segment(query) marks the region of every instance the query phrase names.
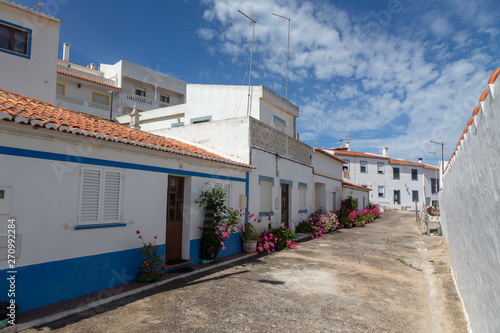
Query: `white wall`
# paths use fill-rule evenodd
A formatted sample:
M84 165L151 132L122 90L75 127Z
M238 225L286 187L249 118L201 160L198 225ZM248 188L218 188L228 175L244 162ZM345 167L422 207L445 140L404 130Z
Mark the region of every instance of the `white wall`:
M343 199L347 199L348 197L352 197L358 201L358 209L361 210L367 207L368 207L369 201L369 192L360 189L356 189L348 186L344 186L343 191Z
M54 103L56 94L56 81L58 48L60 20L31 10L20 8L21 6L0 2L0 20L23 27L32 31L31 36L31 56L29 59L0 51L1 76L0 77L0 88L26 96L35 98L50 103Z
M443 188L440 193L441 221L444 235L448 242L454 278L463 301L473 332L500 332L500 286L500 226L499 222L500 202L500 149L500 79L490 83L490 91L478 111L459 146L444 176Z
M249 185L250 195L249 212L258 214L260 210L260 198L259 175L274 178L272 209L274 213L270 220L266 217L262 218L260 223L257 223L257 229L262 230L268 228L268 223L272 223L272 228L278 227L281 222L281 195L280 180L289 180L293 182L290 191L289 223L291 228L294 229L301 219L314 211L313 202L313 195L312 168L286 159L280 158L277 160L275 155L253 148L251 153L252 155L252 161L258 161L258 169L250 173L250 180ZM307 184L306 199L306 203L307 213L299 213L299 193L298 182ZM277 168L279 172L277 176Z
M7 219L14 216L17 221L16 233L22 235L21 256L16 262L17 267L137 248L142 246L134 231L140 230L147 241L156 235L158 244L165 244L166 219L167 173L140 170L124 167L109 167L123 171L123 221L128 226L112 228L85 230L73 230L78 222L80 177L80 171L85 164L79 163L79 157L84 157L168 168L190 172L195 172L246 179L246 171L203 160L111 142L42 129L35 129L25 125L6 123L0 125L0 140L4 146L77 156L67 161L56 161L48 159L4 155L0 154L0 164L2 168L0 175L0 187L11 187L11 204L9 213L0 215L0 234L7 235ZM210 178L186 175L186 194L193 197L185 197L185 212L182 255L186 258L190 257L189 248L190 240L202 236L197 228L203 223L202 211L194 201ZM232 185L233 204L238 204L237 197L245 194L245 182L229 181ZM4 259L0 264L0 270L8 266Z
M312 163L314 170L314 180L316 193L315 194L315 210L322 208L329 210L339 210L342 199L342 167L343 163L322 153L314 150Z

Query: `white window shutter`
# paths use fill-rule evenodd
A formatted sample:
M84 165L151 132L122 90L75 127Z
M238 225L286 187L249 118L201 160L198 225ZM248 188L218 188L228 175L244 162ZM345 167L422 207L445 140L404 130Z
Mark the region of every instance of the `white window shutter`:
M260 211L263 212L269 212L272 210L271 207L271 203L272 183L269 181L261 180L260 183Z
M120 213L121 209L120 205L121 183L122 176L120 171L110 171L106 170L104 173L102 204L102 223L118 222L120 219Z
M299 186L299 210L306 210L306 187L304 186Z
M84 168L82 171L81 183L80 218L79 224L95 224L99 223L99 209L101 198L100 199L101 175L101 169Z

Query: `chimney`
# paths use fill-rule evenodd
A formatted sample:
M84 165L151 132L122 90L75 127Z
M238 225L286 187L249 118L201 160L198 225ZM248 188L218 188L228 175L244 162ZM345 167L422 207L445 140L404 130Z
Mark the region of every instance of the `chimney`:
M96 70L96 64L95 63L91 63L89 66L90 69L95 70Z
M139 117L141 117L141 116L137 110L136 107L136 105L135 104L133 110L130 114L130 128L132 128L140 130L140 124Z
M63 59L64 61L68 61L69 63L69 56L70 48L70 44L68 43L63 43Z
M423 163L423 158L419 158L418 161L419 163Z
M382 154L384 157L388 157L388 150L389 148L387 147L383 147L382 150Z
M351 150L349 141L346 141L346 145L347 151L350 151Z
M340 148L343 148L343 144L342 140L338 140L340 141Z

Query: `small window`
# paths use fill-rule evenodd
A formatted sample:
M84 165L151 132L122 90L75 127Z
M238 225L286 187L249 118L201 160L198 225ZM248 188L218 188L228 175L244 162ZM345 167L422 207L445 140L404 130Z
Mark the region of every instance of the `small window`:
M381 198L385 197L385 186L378 186L378 197Z
M283 132L285 131L286 123L286 121L276 116L272 117L274 118L275 128L280 131Z
M165 95L160 95L160 102L165 103L170 103L169 98L169 96Z
M63 84L57 83L56 86L56 94L59 95L64 96L65 94L65 85Z
M360 164L360 172L363 173L367 173L367 162L365 161L361 161Z
M139 96L146 97L146 91L145 89L136 87L135 92L136 95Z
M192 124L204 123L212 121L211 120L211 116L206 116L204 117L192 118L190 122Z
M306 203L306 196L307 186L304 184L299 184L298 188L299 190L299 213L307 212Z
M344 178L348 178L349 180L350 176L350 165L349 160L344 160L348 163L343 164L343 176Z
M398 168L393 168L393 179L398 180L400 179L400 169Z
M271 212L272 210L271 200L272 198L272 182L270 181L264 180L260 180L260 212Z
M8 25L0 22L0 49L1 49L18 54L23 55L29 56L29 37L31 30L27 29L21 29L13 25Z
M418 202L419 200L419 196L418 191L412 191L412 201L414 202Z
M121 205L122 195L122 171L117 169L97 168L90 168L84 167L81 172L80 205L80 209L78 225L85 225L116 223L121 222L122 216L122 209Z
M439 179L437 178L431 178L431 193L433 194L437 194L439 190Z
M92 102L99 104L106 105L110 104L109 103L109 96L106 95L93 92L92 98Z
M384 163L380 162L378 162L377 165L377 173L380 174L384 174Z
M411 169L411 179L414 181L418 180L418 170L416 169Z

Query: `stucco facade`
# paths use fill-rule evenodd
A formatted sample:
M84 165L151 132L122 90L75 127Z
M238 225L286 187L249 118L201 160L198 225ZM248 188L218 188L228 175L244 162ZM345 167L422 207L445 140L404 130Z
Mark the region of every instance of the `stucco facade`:
M0 88L51 103L55 103L56 90L57 51L58 47L60 20L48 15L11 2L0 0L0 25L27 35L26 36L26 49L14 51L13 47L5 49L0 47L0 59L1 69Z
M488 88L483 93L467 124L452 156L444 175L443 187L440 193L442 235L447 239L454 278L459 292L462 298L472 331L491 333L500 331L500 289L498 283L500 279L500 230L499 217L500 205L500 180L498 173L500 165L500 92L499 68L491 76L488 82Z

